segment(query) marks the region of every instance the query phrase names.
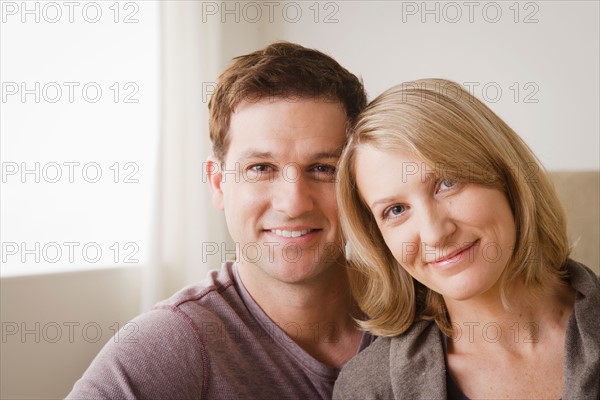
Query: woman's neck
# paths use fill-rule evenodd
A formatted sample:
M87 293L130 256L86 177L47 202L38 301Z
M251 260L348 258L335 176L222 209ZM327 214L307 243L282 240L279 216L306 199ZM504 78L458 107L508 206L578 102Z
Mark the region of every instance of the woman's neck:
M507 290L508 309L502 302L499 290L495 287L478 297L463 301L456 301L449 299L445 299L451 323L454 328L454 339L461 337L460 343L454 343L459 346L484 346L488 347L490 343L496 343L508 349L514 349L517 342L519 349L533 347L546 335L558 330L564 331L574 305L575 297L575 291L569 286L559 281L547 290L537 291L528 288L523 284L518 282L510 285ZM530 346L522 346L523 342Z

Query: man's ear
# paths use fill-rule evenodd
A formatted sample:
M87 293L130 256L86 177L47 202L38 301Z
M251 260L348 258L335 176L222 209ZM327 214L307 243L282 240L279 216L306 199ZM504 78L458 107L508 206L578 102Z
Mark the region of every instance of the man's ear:
M224 210L223 192L221 187L222 179L221 162L215 156L209 156L205 165L206 170L205 171L211 191L212 199L214 206L221 211Z

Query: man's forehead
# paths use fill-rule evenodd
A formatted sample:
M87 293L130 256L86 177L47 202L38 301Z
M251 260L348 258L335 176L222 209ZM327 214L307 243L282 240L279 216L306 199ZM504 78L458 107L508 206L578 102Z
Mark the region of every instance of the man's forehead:
M333 129L339 129L342 124L345 128L348 118L342 104L338 102L329 102L307 98L290 100L279 98L274 99L263 99L255 102L245 101L239 104L232 113L229 124L229 135L240 130L257 132L257 130L272 129L297 129L329 127Z
M284 161L288 159L301 160L307 159L311 160L324 158L339 157L346 140L346 114L338 104L332 103L324 103L308 99L297 102L280 101L266 101L247 104L233 115L228 135L228 149L226 158L237 160L251 158L278 159Z

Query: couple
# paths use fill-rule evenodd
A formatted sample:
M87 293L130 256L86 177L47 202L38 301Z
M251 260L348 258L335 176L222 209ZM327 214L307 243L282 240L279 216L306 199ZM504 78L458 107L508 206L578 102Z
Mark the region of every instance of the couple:
M368 105L362 83L334 60L320 52L289 43L278 43L237 59L224 71L209 105L213 154L206 165L214 205L225 213L229 231L241 250L235 262L228 262L201 283L185 288L132 321L138 326L137 343L107 343L67 398L248 399L339 399L546 398L598 398L600 394L600 282L587 267L570 260L563 213L547 176L542 172L527 180L521 169L538 162L522 140L494 113L451 81L423 80L392 87Z

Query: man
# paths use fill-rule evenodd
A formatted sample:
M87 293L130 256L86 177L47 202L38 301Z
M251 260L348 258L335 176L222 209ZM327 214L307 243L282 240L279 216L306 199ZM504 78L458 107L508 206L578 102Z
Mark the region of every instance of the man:
M137 343L108 343L74 387L68 398L253 399L330 399L339 368L373 340L358 329L352 317L357 316L348 286L334 185L335 168L346 138L347 127L366 105L366 96L361 82L331 58L319 52L289 43L276 43L262 50L235 59L219 78L218 87L210 102L210 132L214 152L205 166L216 208L224 211L229 231L239 250L236 261L227 263L204 282L184 289L146 313L134 319Z

